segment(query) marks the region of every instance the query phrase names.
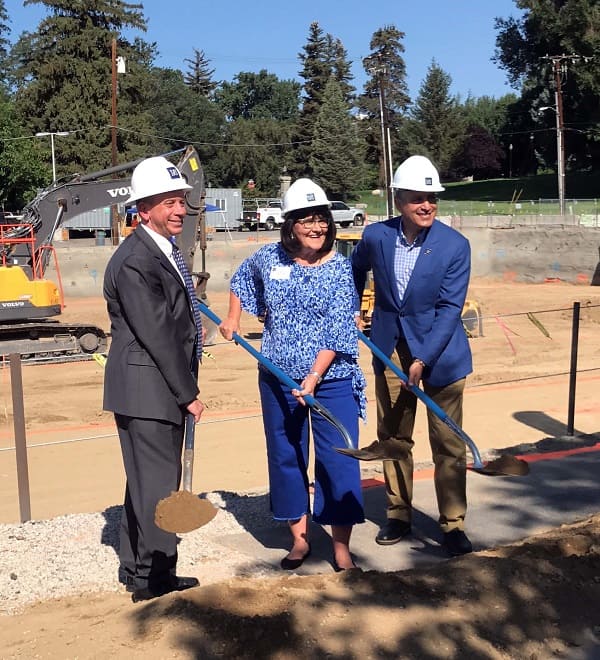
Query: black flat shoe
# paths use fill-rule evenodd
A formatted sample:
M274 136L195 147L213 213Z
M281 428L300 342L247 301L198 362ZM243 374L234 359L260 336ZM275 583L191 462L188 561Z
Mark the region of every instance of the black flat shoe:
M411 524L405 521L394 519L388 519L386 524L381 528L375 539L376 543L380 545L390 545L395 544L411 533Z
M285 570L295 570L301 566L304 562L311 554L311 546L312 545L308 544L308 549L306 553L302 557L298 559L291 559L287 556L282 559L280 563L281 568Z
M362 569L353 562L353 566L346 568L340 567L335 558L333 558L332 563L335 572L352 571L362 572Z

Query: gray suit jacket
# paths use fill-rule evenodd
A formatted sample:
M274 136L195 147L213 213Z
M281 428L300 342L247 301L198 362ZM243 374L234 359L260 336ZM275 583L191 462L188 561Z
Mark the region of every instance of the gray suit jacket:
M185 287L178 273L148 234L140 227L119 246L107 265L104 280L104 293L111 322L111 343L105 372L104 393L104 409L127 416L163 420L177 424L182 424L186 405L199 394L197 379L192 373L194 367L197 332Z

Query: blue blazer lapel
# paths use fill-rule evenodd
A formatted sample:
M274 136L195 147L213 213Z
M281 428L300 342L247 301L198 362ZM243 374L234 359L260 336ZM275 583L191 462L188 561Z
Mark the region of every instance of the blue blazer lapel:
M389 279L389 290L396 306L400 309L401 303L398 292L394 265L396 244L399 227L399 218L394 218L394 222L387 223L384 227L381 238L380 246L382 257L383 267L383 271Z

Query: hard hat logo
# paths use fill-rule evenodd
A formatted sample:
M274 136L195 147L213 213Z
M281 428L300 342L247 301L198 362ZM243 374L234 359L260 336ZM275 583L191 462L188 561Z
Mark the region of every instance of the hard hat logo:
M181 179L182 177L177 168L175 167L170 167L166 169L169 173L172 179Z
M433 182L432 178L428 177L425 180L425 185L430 186L434 185L433 184Z
M308 202L313 202L315 201L315 197L314 193L308 193L306 197Z

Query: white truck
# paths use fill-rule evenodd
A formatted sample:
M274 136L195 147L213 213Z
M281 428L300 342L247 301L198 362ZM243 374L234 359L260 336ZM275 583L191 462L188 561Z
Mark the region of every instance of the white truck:
M277 198L270 198L268 199L255 199L243 201L243 216L238 221L238 231L248 230L252 231L261 230L272 230L279 227L284 221L281 214L282 201Z

